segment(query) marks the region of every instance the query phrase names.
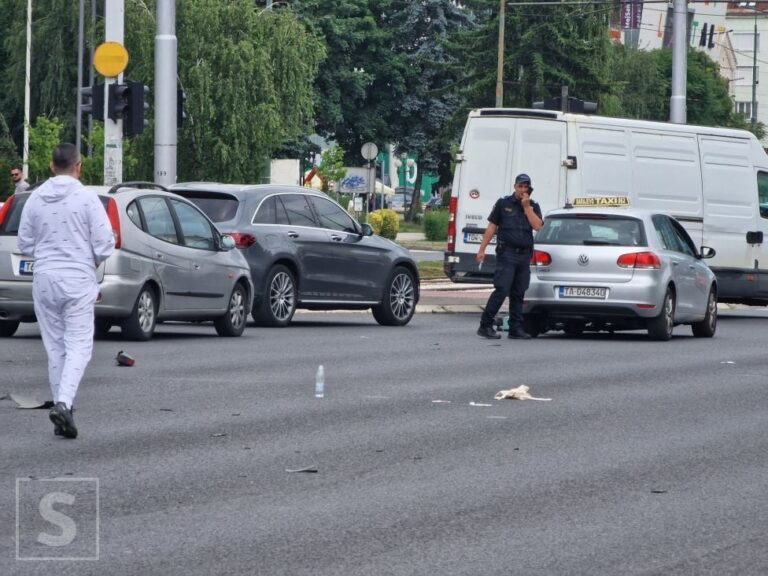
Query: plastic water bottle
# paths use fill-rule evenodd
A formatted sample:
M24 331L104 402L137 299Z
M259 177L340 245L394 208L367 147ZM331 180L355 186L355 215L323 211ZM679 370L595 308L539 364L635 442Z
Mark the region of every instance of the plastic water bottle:
M315 385L315 398L324 398L324 385L325 381L324 374L324 368L322 364L317 369Z

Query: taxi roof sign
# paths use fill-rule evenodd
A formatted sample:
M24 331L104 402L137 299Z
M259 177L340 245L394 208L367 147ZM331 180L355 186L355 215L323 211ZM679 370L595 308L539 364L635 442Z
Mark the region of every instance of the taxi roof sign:
M126 69L129 59L128 52L122 44L115 42L104 42L97 47L94 53L93 60L93 64L95 68L99 73L108 78L117 77Z
M629 206L629 198L626 196L596 196L594 197L578 197L573 199L572 206L575 207L608 207Z

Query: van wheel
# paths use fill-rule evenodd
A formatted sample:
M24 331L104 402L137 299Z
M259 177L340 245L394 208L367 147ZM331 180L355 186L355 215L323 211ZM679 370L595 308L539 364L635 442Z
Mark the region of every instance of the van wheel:
M94 333L95 337L100 339L106 337L110 330L113 324L113 320L106 318L96 318L94 324Z
M214 320L214 326L218 335L225 337L237 337L241 336L245 328L247 315L245 304L247 300L247 293L242 284L237 283L233 289L228 305L227 312L221 317Z
M673 292L668 288L663 301L662 310L660 315L649 320L647 327L648 333L651 339L659 341L667 341L671 339L674 326L674 312L675 306Z
M692 332L695 337L699 337L710 338L714 336L717 324L717 300L715 288L713 286L710 290L707 302L707 308L705 316L703 320L692 324Z
M413 274L404 267L396 267L392 272L387 282L381 304L372 308L373 316L380 325L393 326L399 326L406 325L412 318L415 311L415 284Z
M258 308L253 310L252 316L257 325L261 326L282 327L288 326L295 312L297 303L297 289L294 277L290 270L282 265L276 265L267 274L264 291L264 295Z
M12 337L15 333L20 325L20 321L0 321L0 337Z
M131 315L122 322L121 327L123 338L130 340L141 341L147 341L151 339L153 335L157 316L157 310L156 299L153 290L149 287L145 285L141 290L135 304Z

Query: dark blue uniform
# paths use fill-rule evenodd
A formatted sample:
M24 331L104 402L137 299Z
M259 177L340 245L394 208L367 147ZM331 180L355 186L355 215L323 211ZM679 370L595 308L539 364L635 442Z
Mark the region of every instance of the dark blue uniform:
M510 333L522 328L522 307L524 294L529 285L530 277L530 260L533 248L533 230L524 212L522 204L513 194L498 200L487 220L497 226L496 265L493 284L495 289L489 298L481 318L481 327L491 327L495 317L502 305L505 298L510 297L509 310L510 314L509 327ZM542 215L539 205L530 199L531 206L537 216L541 219Z

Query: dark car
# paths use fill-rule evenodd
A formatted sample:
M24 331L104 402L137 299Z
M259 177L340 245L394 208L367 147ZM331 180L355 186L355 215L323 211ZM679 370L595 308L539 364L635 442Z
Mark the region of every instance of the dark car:
M419 278L416 263L406 249L384 238L373 235L370 225L359 223L325 194L306 188L277 185L233 185L210 183L182 183L173 186L172 191L190 200L206 213L219 229L233 237L250 265L255 289L252 315L257 324L267 326L288 326L297 308L316 310L347 309L371 309L376 320L383 325L405 325L412 319L419 296Z

